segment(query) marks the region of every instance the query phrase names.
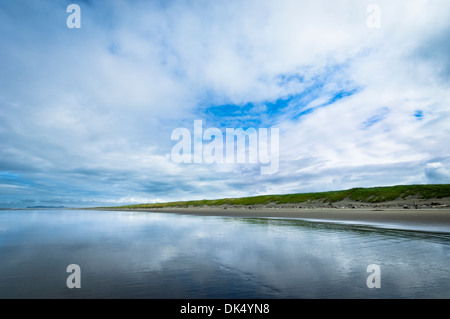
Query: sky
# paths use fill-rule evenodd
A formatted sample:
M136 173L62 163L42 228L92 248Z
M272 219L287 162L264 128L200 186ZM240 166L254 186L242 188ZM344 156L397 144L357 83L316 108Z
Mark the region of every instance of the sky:
M55 206L77 207L126 204L324 191L389 185L450 183L450 5L447 0L402 0L392 1L338 0L178 1L0 0L0 207ZM279 128L278 170L271 174L261 174L262 163L176 163L170 154L177 141L170 139L175 128L185 128L193 133L195 120L202 120L203 129L217 128L225 133L226 128ZM69 4L77 4L80 9L80 28L68 28Z

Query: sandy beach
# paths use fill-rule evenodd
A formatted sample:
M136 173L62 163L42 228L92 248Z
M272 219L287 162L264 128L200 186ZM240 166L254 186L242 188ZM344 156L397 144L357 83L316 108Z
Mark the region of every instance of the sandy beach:
M350 223L351 224L366 224L397 228L450 232L450 208L410 209L374 208L357 209L311 208L302 209L288 208L270 208L236 207L189 207L187 208L167 208L137 209L106 209L104 210L137 211L184 214L203 216L239 217L244 218L283 218L309 220L314 221Z

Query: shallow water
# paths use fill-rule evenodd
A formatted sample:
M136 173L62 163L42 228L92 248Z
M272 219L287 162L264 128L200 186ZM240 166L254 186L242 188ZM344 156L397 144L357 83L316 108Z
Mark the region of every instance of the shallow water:
M299 220L192 216L188 215L138 212L114 212L75 210L37 210L33 211L0 211L0 298L450 298L450 234L377 228L368 226L313 222ZM81 267L81 289L69 289L65 283L69 274L65 270L70 263ZM370 273L366 271L369 264L378 264L381 270L381 288L368 288L366 282Z

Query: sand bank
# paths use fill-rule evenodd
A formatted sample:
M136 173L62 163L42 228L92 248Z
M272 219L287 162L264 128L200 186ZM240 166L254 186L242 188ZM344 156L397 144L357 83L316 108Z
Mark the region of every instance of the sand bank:
M186 208L132 209L108 209L106 210L138 211L185 214L201 216L216 216L231 217L254 218L285 218L329 222L341 222L353 224L365 224L399 228L450 232L450 208L432 209L341 209L319 208L304 209L284 208L275 208L211 207L199 207L195 208Z

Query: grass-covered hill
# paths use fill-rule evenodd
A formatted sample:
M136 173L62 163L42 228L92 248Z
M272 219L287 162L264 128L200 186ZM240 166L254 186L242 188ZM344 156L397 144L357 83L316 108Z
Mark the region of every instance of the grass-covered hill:
M437 199L450 197L450 184L439 184L437 185L407 185L384 187L360 188L354 188L347 190L310 193L306 193L279 195L269 195L239 198L228 198L212 200L200 200L145 204L121 206L120 208L159 208L172 207L205 206L236 205L251 205L282 204L289 204L302 203L310 201L330 203L346 200L371 203L380 203L412 197L419 199Z

